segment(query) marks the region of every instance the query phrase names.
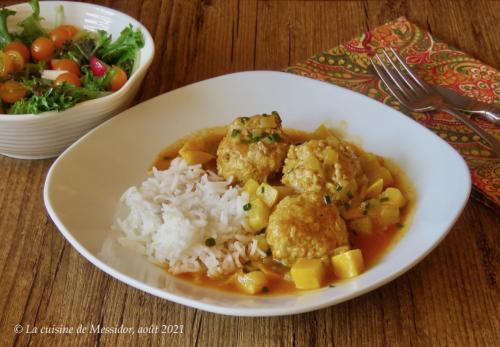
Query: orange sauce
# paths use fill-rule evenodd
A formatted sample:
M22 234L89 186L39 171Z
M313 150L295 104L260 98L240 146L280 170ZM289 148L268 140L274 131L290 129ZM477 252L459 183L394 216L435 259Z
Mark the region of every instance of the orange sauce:
M393 225L384 230L376 230L371 234L356 234L350 231L350 242L353 249L359 248L362 252L365 265L365 271L376 264L404 233L408 225L411 221L415 203L415 192L408 178L397 166L385 158L382 158L385 166L393 175L395 182L393 186L401 190L409 202L401 211L401 226ZM179 151L186 142L194 139L208 145L209 151L215 155L219 143L225 135L226 127L203 129L186 137L167 147L156 157L153 165L161 170L167 169L173 159L179 155ZM222 278L213 279L201 273L184 273L175 275L176 277L199 285L229 292L244 294L231 277L232 275ZM297 290L292 282L270 276L266 285L268 292L257 295L277 295L289 293L298 293L303 291ZM292 143L300 143L312 139L312 134L304 131L293 129L284 129ZM331 269L327 269L323 282L323 286L332 286L339 281ZM202 166L206 169L216 171L216 164L214 159ZM364 153L362 149L353 145L356 154ZM271 184L279 183L281 177L273 177Z

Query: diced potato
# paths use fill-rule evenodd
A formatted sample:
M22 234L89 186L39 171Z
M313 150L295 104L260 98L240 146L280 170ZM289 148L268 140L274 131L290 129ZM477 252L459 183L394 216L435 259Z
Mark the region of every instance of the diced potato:
M368 198L375 198L381 194L384 185L384 181L381 177L380 179L378 179L370 185L366 191L365 197Z
M321 170L321 166L319 160L313 155L311 155L304 160L304 165L306 168L307 169L315 171L319 171Z
M395 182L391 173L388 169L384 167L381 167L373 173L367 175L370 181L370 183L374 183L376 181L380 179L383 179L383 183L384 187L390 186Z
M256 195L257 188L259 187L259 183L253 179L250 179L246 181L243 187L243 190L249 194L250 199L253 199Z
M297 289L314 289L320 287L325 274L324 264L318 259L307 259L301 258L292 266L291 270L291 274Z
M364 268L364 263L362 253L360 249L354 249L331 257L332 262L333 270L336 276L340 278L349 278L357 276L363 272Z
M393 187L389 187L382 193L380 197L382 202L385 204L387 204L395 206L399 208L404 207L406 204L406 199L398 188Z
M334 256L337 255L344 253L350 250L351 249L350 246L346 246L348 245L344 246L338 247L334 249L333 254Z
M377 157L374 154L370 153L364 153L359 157L361 164L362 168L368 176L369 175L375 172L380 168L380 164Z
M269 218L270 213L270 209L262 199L256 198L250 201L250 208L247 212L247 216L249 225L253 231L257 232L263 229L267 226Z
M380 210L380 223L384 226L388 226L399 222L400 216L398 207L390 205L382 205L381 209Z
M315 139L320 140L325 139L333 135L333 134L330 129L329 129L323 124L321 124L312 134L312 138Z
M370 217L366 216L353 220L349 222L349 226L355 231L362 234L371 234L373 229L372 220Z
M244 291L249 294L255 294L261 291L267 283L267 278L265 274L261 271L254 271L247 273L242 272L238 274L236 283L237 283L239 288L240 288Z
M180 149L179 153L184 160L190 165L199 164L203 164L215 158L215 156L209 153L204 152L195 150L186 150Z
M294 194L294 191L292 187L284 186L274 186L272 187L278 191L278 201L280 201L285 197Z
M333 149L329 147L327 147L324 152L324 164L327 165L334 165L338 160L338 152Z
M265 252L267 252L270 248L270 246L267 241L266 238L265 234L261 234L256 236L257 244L259 248L260 249Z
M268 207L271 207L278 201L279 193L275 188L270 185L266 183L263 183L257 188L256 195L264 201Z

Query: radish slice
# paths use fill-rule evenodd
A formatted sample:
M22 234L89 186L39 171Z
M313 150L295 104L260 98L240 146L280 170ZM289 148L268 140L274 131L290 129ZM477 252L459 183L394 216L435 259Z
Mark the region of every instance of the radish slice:
M107 67L105 63L104 63L96 57L92 56L90 59L89 64L91 70L94 76L100 77L104 75L107 71Z

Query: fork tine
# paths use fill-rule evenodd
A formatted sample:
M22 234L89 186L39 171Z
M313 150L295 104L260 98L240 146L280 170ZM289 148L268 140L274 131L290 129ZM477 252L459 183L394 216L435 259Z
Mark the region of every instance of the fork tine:
M405 86L401 80L400 76L394 73L386 64L380 56L379 54L376 54L375 57L378 61L380 63L379 67L382 69L386 76L392 80L393 84L395 84L400 93L401 93L407 98L408 98L412 97L411 93L408 92L408 88ZM392 88L395 89L397 88Z
M406 71L413 79L417 84L427 92L433 92L430 89L429 85L424 81L415 73L411 70L411 69L396 51L391 47L390 49L393 54Z
M419 93L418 86L417 86L410 80L409 80L408 76L404 74L398 66L393 61L385 49L382 50L382 51L387 60L399 77L399 79L403 81L414 93Z
M389 90L392 95L403 105L407 107L408 107L408 105L406 101L407 96L403 94L402 93L399 88L395 87L394 83L388 76L385 71L385 70L378 66L378 65L373 58L370 58L372 65L380 78L384 83ZM380 61L380 57L379 59L377 55L378 60Z

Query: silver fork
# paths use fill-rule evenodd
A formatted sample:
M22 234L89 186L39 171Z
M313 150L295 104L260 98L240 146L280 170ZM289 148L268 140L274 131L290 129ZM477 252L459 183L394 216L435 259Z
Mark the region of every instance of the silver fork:
M384 82L391 93L400 103L409 109L416 112L423 112L437 110L447 112L464 123L489 144L498 157L500 157L500 141L490 134L469 120L465 115L453 110L443 97L433 90L433 88L417 76L397 53L393 48L389 49L398 62L396 64L386 50L382 50L382 54L378 53L370 59L373 66L380 78Z

